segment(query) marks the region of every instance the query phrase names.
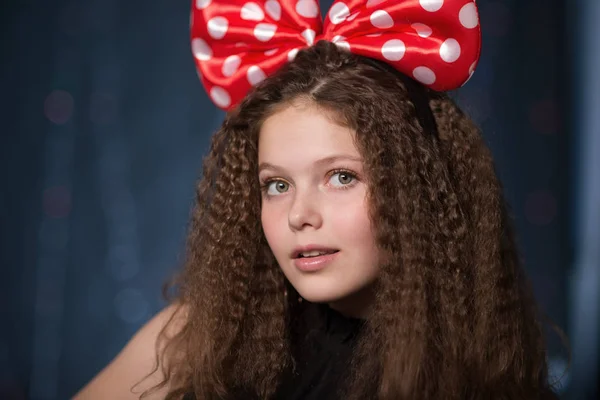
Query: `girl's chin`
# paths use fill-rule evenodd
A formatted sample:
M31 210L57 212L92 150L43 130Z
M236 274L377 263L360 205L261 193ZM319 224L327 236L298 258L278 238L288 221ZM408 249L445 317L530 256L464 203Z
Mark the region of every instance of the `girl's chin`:
M329 289L316 290L312 288L308 290L299 290L298 292L303 299L312 303L327 303L327 304L340 301L348 296L344 293L337 293L333 288Z

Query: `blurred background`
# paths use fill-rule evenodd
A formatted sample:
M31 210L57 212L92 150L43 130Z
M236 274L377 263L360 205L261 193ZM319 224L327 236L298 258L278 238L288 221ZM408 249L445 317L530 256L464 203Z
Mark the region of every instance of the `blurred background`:
M4 1L1 14L0 193L0 311L0 399L67 399L75 393L114 357L138 328L165 305L161 297L161 285L180 265L189 210L211 135L225 117L209 100L196 76L188 37L190 2L95 0ZM543 310L570 337L572 357L570 369L565 372L569 355L556 334L547 330L552 375L560 381L562 399L587 400L598 399L600 284L600 43L600 0L478 0L483 36L482 59L471 81L452 95L481 127L496 159L498 171L514 214L526 267ZM320 1L325 12L331 1Z

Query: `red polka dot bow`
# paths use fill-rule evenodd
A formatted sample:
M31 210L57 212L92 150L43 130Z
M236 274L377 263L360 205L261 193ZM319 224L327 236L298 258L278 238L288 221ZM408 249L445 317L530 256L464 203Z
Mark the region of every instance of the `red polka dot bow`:
M191 29L192 50L201 80L214 103L222 109L229 110L239 102L253 86L294 58L299 49L309 46L321 39L328 40L354 53L383 61L434 90L443 91L459 88L471 77L479 58L481 37L477 7L473 0L336 0L328 12L323 23L317 0L195 0L192 6Z

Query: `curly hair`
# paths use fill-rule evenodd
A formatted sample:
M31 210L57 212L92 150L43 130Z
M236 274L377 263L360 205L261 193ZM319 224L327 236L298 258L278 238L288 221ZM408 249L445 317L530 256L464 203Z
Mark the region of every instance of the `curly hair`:
M253 89L236 109L230 112L215 136L205 161L189 229L185 266L172 284L178 289L173 302L185 307L185 324L173 337L160 337L167 344L160 356L171 361L162 365L170 389L168 400L193 392L198 400L241 398L269 399L275 392L284 370L294 364L293 350L299 334L292 324L307 305L297 301L298 296L277 265L264 236L260 221L261 199L257 169L258 138L262 123L270 116L297 101L307 101L334 116L339 123L352 129L368 175L368 200L378 247L387 255L380 266L375 304L358 341L343 389L346 399L530 399L553 398L547 375L546 349L535 303L521 266L510 219L492 158L478 128L445 93L433 92L376 61L352 54L325 40L299 52L294 60Z

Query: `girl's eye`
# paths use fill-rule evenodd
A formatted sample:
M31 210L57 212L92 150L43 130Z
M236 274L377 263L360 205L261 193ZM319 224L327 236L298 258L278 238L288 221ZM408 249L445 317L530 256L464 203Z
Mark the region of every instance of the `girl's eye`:
M330 183L335 186L344 186L348 185L352 183L356 177L350 173L346 172L339 172L334 174L333 174L330 179Z
M289 185L287 182L283 181L272 181L266 184L267 188L267 194L273 196L287 192L289 189Z

